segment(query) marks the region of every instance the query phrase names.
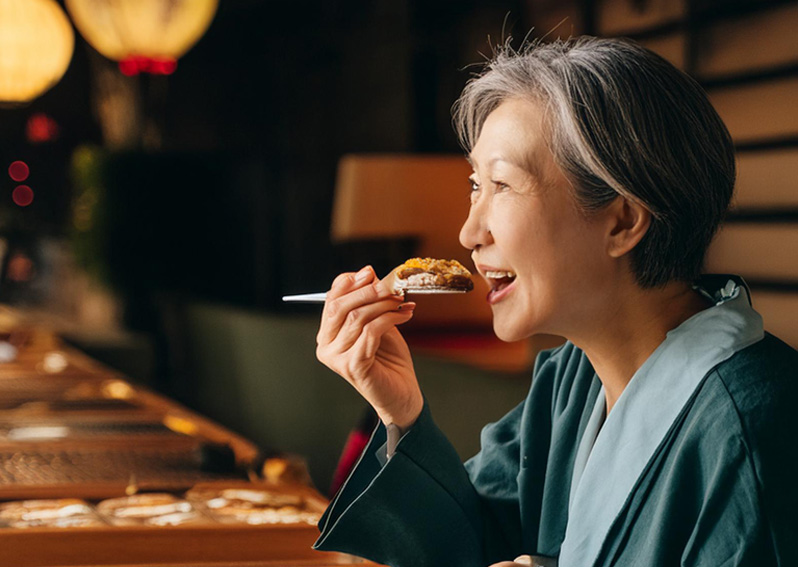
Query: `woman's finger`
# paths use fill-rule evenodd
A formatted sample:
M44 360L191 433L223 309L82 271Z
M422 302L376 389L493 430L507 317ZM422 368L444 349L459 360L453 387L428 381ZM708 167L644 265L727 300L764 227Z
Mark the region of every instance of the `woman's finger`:
M349 312L347 320L333 340L327 343L320 342L317 346L317 357L320 361L334 369L338 373L348 377L353 374L348 370L360 364L352 361L351 350L363 334L364 330L374 320L389 313L397 311L400 304L390 300L367 305ZM341 361L345 362L344 366L340 366ZM399 323L406 321L400 319ZM331 364L336 365L335 369Z
M343 273L335 278L327 294L327 299L334 299L368 283L375 279L376 275L372 267L368 265L362 268L357 272L349 272Z
M512 562L508 561L493 564L489 567L510 567L531 566L535 565L531 556L527 555L521 555Z
M330 314L335 312L337 305L336 300L346 294L371 283L376 279L376 275L370 266L366 266L356 273L349 272L343 273L336 277L330 289L327 293L327 297L324 305L319 332L317 334L317 344L322 344L331 341L338 332L331 332L331 326L337 322L330 319Z
M369 320L370 310L362 308L389 299L391 299L376 311L392 309L391 301L395 306L403 300L403 296L395 294L392 290L385 288L371 271L369 277L357 279L353 282L353 288L348 292L326 300L319 332L317 336L317 343L322 344L332 342L339 334L343 326L355 322L362 316L365 320Z
M373 360L380 346L383 335L394 327L409 321L413 314L415 302L400 304L397 309L387 312L367 323L349 351L350 368L349 372L355 379L359 378L358 374L364 372Z
M322 318L322 325L317 339L319 343L331 342L337 338L343 327L358 323L359 318L366 315L369 311L368 307L389 298L390 294L384 292L376 281L334 299L326 301Z
M389 298L373 303L369 303L353 309L349 311L334 340L337 349L341 352L349 350L361 336L365 328L373 321L384 314L399 311L403 304L393 298Z

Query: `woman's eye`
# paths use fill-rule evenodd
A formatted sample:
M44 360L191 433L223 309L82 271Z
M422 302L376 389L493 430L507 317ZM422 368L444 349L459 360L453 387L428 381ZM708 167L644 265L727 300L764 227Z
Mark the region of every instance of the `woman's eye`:
M469 193L469 198L472 203L476 202L480 188L479 184L476 181L469 179L471 189Z
M491 182L494 186L496 192L504 191L509 189L509 185L500 181L498 181L492 180Z

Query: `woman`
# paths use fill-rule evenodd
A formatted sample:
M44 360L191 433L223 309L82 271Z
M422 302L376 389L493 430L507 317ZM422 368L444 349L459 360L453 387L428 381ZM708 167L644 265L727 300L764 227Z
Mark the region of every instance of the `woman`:
M741 280L733 276L700 276L704 254L728 206L735 178L733 148L729 134L698 85L655 54L626 41L586 38L503 51L466 88L455 109L455 122L473 167L470 213L459 236L488 284L495 334L508 342L544 332L567 337L566 345L538 356L529 397L502 420L483 429L481 452L463 466L434 422L417 383L409 351L396 327L412 318L414 305L384 289L371 268L337 277L329 293L318 336L317 358L348 380L376 410L381 422L360 462L323 517L317 548L347 551L394 566L501 566L537 562L560 567L798 565L798 458L797 454L798 352L766 333Z

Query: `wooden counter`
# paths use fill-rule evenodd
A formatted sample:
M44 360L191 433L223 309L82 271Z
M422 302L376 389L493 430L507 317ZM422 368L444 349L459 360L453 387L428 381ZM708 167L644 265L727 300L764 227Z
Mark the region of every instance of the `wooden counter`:
M313 521L327 503L306 481L307 473L290 458L275 457L264 463L257 447L246 439L164 397L130 382L123 376L64 345L53 333L24 321L12 311L0 307L0 335L8 360L0 363L0 508L12 501L75 498L99 520L90 527L55 527L37 523L29 505L22 506L24 521L12 521L0 514L0 545L4 564L17 567L184 566L218 567L375 565L348 555L312 551L311 546L319 533ZM197 500L192 502L193 523L173 525L116 525L115 519L101 513L97 503L105 499L145 493L166 493L189 503L189 491L197 486L217 490L242 490L293 497L308 517L256 525L238 519L223 518Z

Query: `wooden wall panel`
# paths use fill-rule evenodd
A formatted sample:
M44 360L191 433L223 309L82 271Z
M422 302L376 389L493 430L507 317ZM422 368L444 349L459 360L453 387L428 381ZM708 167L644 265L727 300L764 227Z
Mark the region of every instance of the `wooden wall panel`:
M635 7L635 3L628 0L603 0L596 3L596 19L597 33L604 36L623 34L681 20L685 13L685 0L651 0L645 3L645 8L641 10Z
M798 62L798 40L795 35L795 31L798 27L798 3L754 14L747 17L720 21L706 27L697 38L696 72L703 78L733 74L763 68L771 68Z
M675 66L683 70L685 69L686 58L685 45L685 38L683 34L679 33L669 34L669 35L640 40L639 43L662 56Z
M717 236L710 248L707 260L707 271L717 273L733 273L758 280L798 281L798 225L792 224L737 223L726 225Z
M755 309L762 315L765 329L783 340L792 346L798 348L798 311L798 293L774 293L754 290L752 292L752 303Z
M798 135L798 99L798 77L792 77L787 79L783 79L728 88L713 89L709 94L712 102L737 142Z
M772 209L780 207L798 208L798 147L760 152L743 152L739 154L737 159L738 169L736 192L734 203L734 208L767 208Z
M581 0L524 0L527 13L533 29L533 37L539 38L544 37L548 41L556 39L565 39L585 33L585 20L582 8L583 8Z

